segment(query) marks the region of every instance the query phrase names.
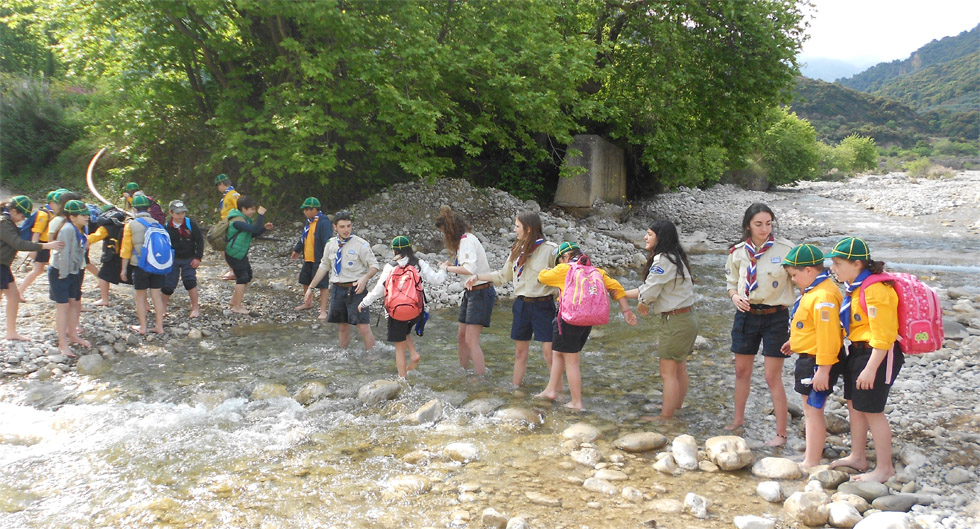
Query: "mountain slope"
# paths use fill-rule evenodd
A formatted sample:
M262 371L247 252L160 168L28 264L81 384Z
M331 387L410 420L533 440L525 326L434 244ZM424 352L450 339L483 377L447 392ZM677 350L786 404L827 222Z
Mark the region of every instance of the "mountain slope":
M980 103L980 50L950 61L926 67L894 79L884 84L872 93L904 102L921 111L944 109L956 112L964 112L977 109Z

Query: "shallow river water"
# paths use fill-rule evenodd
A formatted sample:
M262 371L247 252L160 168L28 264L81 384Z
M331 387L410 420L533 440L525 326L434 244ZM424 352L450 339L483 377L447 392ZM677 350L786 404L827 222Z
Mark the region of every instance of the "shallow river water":
M625 457L623 469L631 478L616 485L637 487L652 499L681 499L692 490L712 500L709 520L651 512L648 504L586 491L580 484L593 470L571 464L560 433L574 422L585 421L604 431L597 444L604 455L618 453L610 443L622 434L653 429L670 437L688 432L702 443L730 421L733 372L727 345L732 311L723 286L724 253L692 255L698 280L696 308L706 344L690 360L691 385L686 407L676 422L653 426L638 423L639 416L656 412L661 386L650 339L653 317L630 329L620 318L594 331L582 355L586 413L575 413L528 396L543 388L548 378L539 348L533 346L524 388L511 387L510 300L501 300L482 342L491 371L481 379L458 369L455 347L455 310L438 310L417 342L424 359L396 400L369 408L355 398L359 387L378 378L395 379L393 350L388 344L364 353L356 340L352 349L339 350L333 327L259 325L234 329L228 336L201 341L179 340L119 357L111 371L95 379L71 374L54 380L10 379L0 384L0 528L105 527L305 528L310 527L447 527L456 518L460 527L479 527L482 509L492 507L508 516L526 515L534 527L634 527L655 518L659 527L730 527L734 514L781 514L781 505L764 503L754 492L758 480L746 472L664 476L652 470L653 454ZM907 220L870 214L853 218L856 233L865 233L875 255L944 286L976 284L978 251L975 238L951 239L936 227L920 229ZM544 423L531 428L461 412L458 407L476 398L499 398L503 407L531 408L542 412ZM254 401L250 394L261 383L282 384L292 392L308 380L325 383L328 396L305 408L290 397ZM768 439L775 431L761 411L769 402L758 363L748 417L756 439ZM386 494L388 480L406 474L424 476L432 489L403 499ZM444 418L436 424L414 425L405 418L433 397L444 401ZM479 459L464 465L438 457L447 444L461 441L476 444ZM524 493L537 492L561 500L561 507L533 504ZM787 196L788 200L811 200L813 209L834 207L818 198ZM793 455L791 450L755 449L756 455ZM403 457L419 450L433 453L427 457ZM836 236L814 242L829 248ZM384 321L374 332L383 338Z

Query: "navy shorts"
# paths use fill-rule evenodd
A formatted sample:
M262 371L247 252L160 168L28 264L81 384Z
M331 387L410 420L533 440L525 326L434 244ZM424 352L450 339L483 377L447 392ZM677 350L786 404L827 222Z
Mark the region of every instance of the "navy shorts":
M77 300L81 299L82 271L74 274L70 274L64 279L59 278L59 272L56 268L48 267L49 291L49 299L60 304L68 303L70 299Z
M241 259L236 259L225 254L225 258L226 262L232 270L235 275L235 284L248 284L253 278L252 271L247 254Z
M844 398L850 401L855 410L866 413L883 413L890 389L898 375L904 362L904 355L901 351L900 345L896 342L893 350L883 359L878 368L872 388L868 390L856 389L856 380L869 361L872 354L872 348L866 343L851 343L843 372L844 382ZM891 357L891 369L889 374L889 357Z
M783 309L770 314L753 314L749 312L737 311L734 318L731 334L732 340L731 351L736 354L753 355L757 354L761 342L763 355L767 357L786 358L780 351L781 346L789 340L788 309Z
M468 290L463 293L458 322L464 324L481 325L484 327L489 327L491 322L492 311L496 298L496 292L493 286L476 290Z
M0 290L7 290L10 284L14 282L14 277L13 277L11 269L9 265L0 265Z
M801 380L813 377L817 366L816 361L816 357L812 355L801 354L797 359L794 370L794 390L801 395L809 395L811 388L811 384L803 384ZM842 348L839 353L837 362L831 368L829 379L829 385L831 392L843 373L845 362L844 348Z
M117 255L108 258L104 258L101 264L97 277L100 279L112 284L119 284L121 280L120 275L122 270L123 262L121 258ZM127 283L131 284L131 270L127 275Z
M299 283L305 286L309 286L312 282L318 269L319 263L311 262L304 262L299 275ZM315 288L320 289L326 289L330 287L329 280L329 274L325 274L324 278L321 280Z
M140 291L151 289L162 289L165 279L165 275L159 274L152 274L138 267L130 267L129 271L132 275L132 283L135 290Z
M512 311L513 316L511 332L511 339L517 341L529 341L533 338L539 342L553 342L553 324L556 314L556 306L553 298L534 301L526 301L523 296L519 296L514 303Z
M197 287L196 270L189 265L193 259L175 259L171 272L166 275L161 289L163 294L169 296L173 294L176 289L179 280L182 280L184 288L188 291Z
M563 321L559 327L557 317L553 322L553 334L554 338L552 347L554 351L564 353L579 353L584 346L592 330L592 326L576 326Z
M38 263L42 263L47 264L50 260L50 250L44 249L36 251L36 258L35 256L34 262Z
M331 289L331 293L329 311L327 317L328 323L344 323L353 325L366 324L370 324L370 309L366 307L360 311L357 310L359 304L367 296L367 289L363 292L359 294L355 293L356 286L342 287L335 284Z
M386 341L393 343L405 341L411 332L414 325L422 318L424 313L423 313L410 321L402 321L389 317L387 325L387 337Z

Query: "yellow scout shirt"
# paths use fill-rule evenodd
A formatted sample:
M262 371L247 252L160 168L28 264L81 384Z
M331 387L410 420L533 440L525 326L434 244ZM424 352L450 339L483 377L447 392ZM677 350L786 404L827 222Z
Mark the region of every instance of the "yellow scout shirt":
M559 291L564 288L566 277L570 269L570 265L566 263L559 263L553 268L541 271L538 276L538 281L547 286L557 287ZM603 269L597 268L603 278L604 285L614 300L618 300L626 295L625 290L617 280L609 277Z
M490 275L494 284L499 286L506 282L513 282L515 296L536 297L554 296L558 293L558 289L542 284L538 279L539 273L552 265L554 257L552 253L558 246L551 242L545 241L537 247L523 265L524 268L519 277L514 265L514 261L508 258L501 270L492 272Z
M856 291L852 293L850 331L848 338L853 342L868 342L871 347L886 350L890 349L898 336L898 297L893 288L885 283L876 283L866 287L861 287ZM860 292L863 288L868 309L866 313L860 304Z
M235 189L230 189L225 192L222 198L220 215L220 219L226 219L231 210L236 209L238 200L241 195Z
M87 239L89 246L107 238L109 234L107 230L104 226L100 226L95 232L88 235Z
M693 288L693 281L690 270L686 270L683 279L680 278L677 265L673 264L663 253L655 256L645 282L639 288L639 302L649 305L655 314L659 314L682 308L692 306L695 300Z
M793 352L816 356L816 365L832 365L837 362L839 352L843 342L843 333L838 316L842 299L842 294L834 282L828 278L808 292L804 294L794 315L790 327L790 347Z
M32 233L35 233L39 234L39 242L49 242L48 229L48 225L51 218L51 214L43 208L38 210L34 226L32 228Z
M795 302L795 296L791 279L788 273L782 265L785 257L795 244L783 238L775 238L774 243L757 262L757 275L758 287L750 293L749 300L750 304L763 304L777 306L792 306ZM737 244L729 254L725 267L727 290L736 290L739 294L744 296L746 284L746 271L751 261L743 241Z
M309 229L304 243L304 262L315 262L315 253L316 233L318 222L323 217L318 217L310 223Z

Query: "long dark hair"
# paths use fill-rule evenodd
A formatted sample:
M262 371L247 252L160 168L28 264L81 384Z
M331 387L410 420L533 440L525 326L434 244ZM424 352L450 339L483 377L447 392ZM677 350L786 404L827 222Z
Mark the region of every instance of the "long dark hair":
M510 254L510 260L514 261L515 266L521 266L530 258L532 248L537 240L544 238L542 224L540 216L536 213L532 211L525 211L517 214L517 219L524 227L527 233L524 239L519 239L515 241Z
M662 254L666 256L668 260L676 266L681 280L685 279L685 268L690 272L690 267L688 258L685 251L680 243L679 238L675 225L669 220L657 220L652 223L648 229L654 232L657 238L655 246L649 253L644 272L643 279L645 281L650 272L650 269L656 256Z
M440 210L440 214L435 223L435 227L443 232L445 246L450 253L455 255L458 251L462 235L471 230L470 225L457 213L448 206L442 206Z
M408 257L408 264L414 266L418 268L419 259L416 255L413 248L410 245L405 247L395 250L395 261L397 261L403 257Z
M885 271L885 262L881 261L869 260L863 259L856 260L862 263L863 268L869 271L873 274L879 274Z
M738 242L748 240L751 235L750 224L753 217L757 214L763 212L768 213L771 217L772 222L776 222L776 217L773 211L765 203L754 203L747 208L744 214L742 222L742 239Z
M65 192L60 195L58 202L59 212L59 216L70 217L65 210L65 205L68 201L73 200L82 200L82 197L76 193L72 192Z

